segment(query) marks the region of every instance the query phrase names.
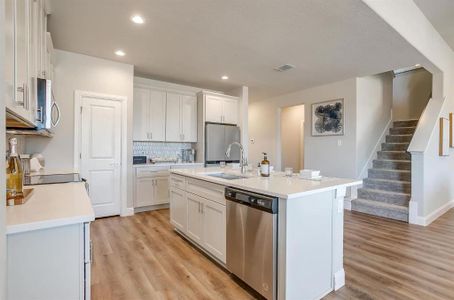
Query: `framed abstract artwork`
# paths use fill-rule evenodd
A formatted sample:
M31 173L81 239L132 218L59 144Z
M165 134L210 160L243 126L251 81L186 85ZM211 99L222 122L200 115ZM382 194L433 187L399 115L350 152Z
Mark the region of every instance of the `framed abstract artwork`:
M325 136L344 135L344 99L336 99L333 100L317 103L312 104L312 136Z

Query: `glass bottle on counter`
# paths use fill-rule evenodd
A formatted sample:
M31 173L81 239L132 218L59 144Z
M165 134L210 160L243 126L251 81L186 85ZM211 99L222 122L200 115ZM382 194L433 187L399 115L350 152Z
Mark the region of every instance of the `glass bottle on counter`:
M263 177L269 177L270 175L270 163L267 158L267 153L263 152L264 157L260 165L260 175Z
M6 196L7 205L14 205L15 199L23 197L23 173L21 165L17 151L17 139L12 137L9 141L10 147L10 153L6 165Z

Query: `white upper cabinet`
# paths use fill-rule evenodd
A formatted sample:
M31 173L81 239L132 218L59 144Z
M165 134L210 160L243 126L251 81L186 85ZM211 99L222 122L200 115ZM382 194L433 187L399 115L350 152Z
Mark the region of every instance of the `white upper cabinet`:
M197 142L197 100L195 96L182 95L181 100L181 126L183 137L183 142Z
M51 60L52 52L47 51L49 44L52 44L49 33L47 31L47 13L44 0L5 0L5 58L6 104L7 109L22 118L29 127L34 127L36 123L36 106L37 102L36 83L36 78L50 78L42 74L53 73L52 68L52 64L47 63L46 72L42 66L43 53L46 52L47 60Z
M133 124L133 139L137 141L165 141L165 126L166 104L166 92L139 87L134 87Z
M165 141L165 129L164 124L165 126L166 104L166 93L162 91L152 90L150 92L150 139L154 141Z
M197 100L195 96L168 92L167 95L167 104L166 127L166 141L175 142L197 142Z
M173 93L167 93L167 99L166 122L166 141L178 142L182 140L180 116L180 95Z
M222 123L223 121L223 99L215 96L207 96L206 99L206 120L207 122L211 122Z
M205 105L206 113L205 118L206 122L210 122L232 124L238 124L238 99L230 96L216 95L207 94L205 97Z
M238 101L239 100L226 98L223 102L223 123L232 124L238 124Z

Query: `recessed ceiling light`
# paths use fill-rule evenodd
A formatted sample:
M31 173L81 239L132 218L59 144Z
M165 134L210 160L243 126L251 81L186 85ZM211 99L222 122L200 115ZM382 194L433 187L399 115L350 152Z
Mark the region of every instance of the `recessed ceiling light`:
M227 80L230 78L226 75L224 75L220 78L223 80Z
M144 23L144 19L139 15L135 15L131 17L131 19L134 23L138 24L142 24Z
M420 67L422 65L418 64L415 64L414 67Z
M122 50L117 50L116 52L115 50L115 54L118 56L124 56L127 54Z

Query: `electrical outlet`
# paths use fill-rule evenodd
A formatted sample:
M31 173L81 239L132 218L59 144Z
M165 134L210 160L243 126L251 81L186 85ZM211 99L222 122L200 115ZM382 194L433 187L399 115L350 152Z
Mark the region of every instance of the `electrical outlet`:
M340 139L337 140L337 145L340 146L342 146L342 140Z
M253 139L250 139L250 143L253 144L255 144L255 139L251 138Z

